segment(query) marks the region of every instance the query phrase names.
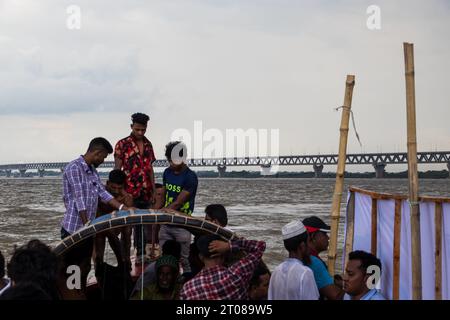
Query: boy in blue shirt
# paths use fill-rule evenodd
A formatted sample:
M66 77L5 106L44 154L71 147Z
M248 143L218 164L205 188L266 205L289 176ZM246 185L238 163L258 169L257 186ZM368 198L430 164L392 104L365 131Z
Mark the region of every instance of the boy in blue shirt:
M163 173L163 190L165 202L164 208L178 211L191 217L194 210L196 192L197 192L198 181L197 174L188 168L185 161L187 152L184 144L179 141L167 143L166 148L165 155L170 165ZM159 243L162 248L165 241L171 239L180 243L181 247L181 261L184 272L190 272L190 267L188 259L189 255L189 248L191 241L191 234L187 229L166 225L162 225L160 229L159 238Z

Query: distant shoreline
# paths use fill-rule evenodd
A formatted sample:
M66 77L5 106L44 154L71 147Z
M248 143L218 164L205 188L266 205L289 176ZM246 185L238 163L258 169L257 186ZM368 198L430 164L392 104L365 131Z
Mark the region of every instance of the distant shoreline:
M225 172L223 176L219 178L219 173L216 171L196 171L197 176L200 178L218 178L233 179L235 178L246 179L269 178L267 179L286 178L315 178L314 172L291 172L283 171L270 175L263 175L258 171L248 171L244 170L242 171L235 171ZM419 179L449 179L449 172L446 170L441 170L439 171L431 171L419 172ZM344 178L365 179L375 178L375 172L345 172ZM408 179L408 171L406 171L391 173L386 171L382 179ZM323 172L319 179L334 179L336 176L336 172ZM50 170L45 173L45 177L59 177L61 176L60 172ZM38 172L28 172L24 178L28 178L39 177ZM157 171L154 176L157 178L162 178L162 173ZM107 176L109 172L99 171L100 176ZM18 175L14 175L9 178L10 179L18 178ZM4 175L0 175L0 178L8 178Z

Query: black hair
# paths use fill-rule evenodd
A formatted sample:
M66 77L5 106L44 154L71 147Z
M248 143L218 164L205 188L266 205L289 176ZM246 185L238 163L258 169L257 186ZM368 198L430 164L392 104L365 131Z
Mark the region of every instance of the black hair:
M145 114L141 113L135 113L131 116L131 120L133 124L138 123L146 126L149 120L149 116Z
M211 257L212 253L210 253L209 248L209 244L213 241L217 240L224 241L220 236L214 234L210 234L206 235L200 236L197 242L197 248L200 254L205 257Z
M105 151L109 154L111 154L113 152L113 148L109 142L105 138L101 137L97 137L92 140L91 141L89 145L88 150L90 152L96 151L98 150Z
M2 279L5 275L5 259L1 251L0 252L0 279Z
M360 260L361 262L360 269L364 271L363 272L365 275L369 266L378 266L381 274L382 266L381 261L374 255L370 253L361 250L357 250L352 252L349 254L349 260Z
M120 185L124 185L126 180L126 175L123 171L119 169L114 169L116 170L112 170L109 174L109 176L108 178L109 182Z
M343 279L341 275L337 274L335 274L333 278L334 278L335 281L342 281Z
M173 256L177 259L179 260L181 256L181 244L178 242L174 240L168 240L163 244L162 249L162 255L169 255Z
M298 246L303 242L306 244L307 244L308 234L309 233L305 232L301 234L291 238L284 240L284 245L285 249L289 252L297 250Z
M58 269L58 259L57 257L48 246L39 240L30 240L27 244L15 249L7 267L8 276L17 284L23 282L32 282L44 290L47 294L56 299L58 298L56 290L56 281Z
M222 227L224 227L228 224L227 212L224 206L220 204L210 204L212 205L208 205L205 209L205 213L212 219L217 220Z
M171 141L173 142L169 142L165 147L165 156L168 161L171 161L172 159L172 152L175 146L176 146L182 142L180 141ZM179 152L179 156L182 157L184 157L184 152L183 147Z
M51 296L42 288L36 283L32 282L22 282L13 286L8 289L0 296L0 300L52 300Z
M159 183L155 183L155 189L162 188L163 186L163 184Z
M260 261L258 265L254 271L251 279L249 287L256 286L258 286L260 283L260 276L267 274L269 274L270 276L271 273L269 269L265 263L261 260Z

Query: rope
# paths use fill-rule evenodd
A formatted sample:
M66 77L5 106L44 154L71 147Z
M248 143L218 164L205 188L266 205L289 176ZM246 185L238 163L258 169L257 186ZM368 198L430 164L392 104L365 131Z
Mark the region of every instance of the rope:
M355 133L357 139L361 147L362 147L362 143L361 143L359 135L356 129L355 121L354 118L354 114L350 107L346 106L342 106L335 108L335 111L337 111L342 108L342 109L346 109L350 112L353 126Z

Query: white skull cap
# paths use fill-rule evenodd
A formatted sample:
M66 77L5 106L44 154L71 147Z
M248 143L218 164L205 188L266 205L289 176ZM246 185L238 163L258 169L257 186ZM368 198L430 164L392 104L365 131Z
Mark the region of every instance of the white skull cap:
M290 222L282 227L282 234L283 240L286 240L292 238L308 231L300 220L295 220Z

